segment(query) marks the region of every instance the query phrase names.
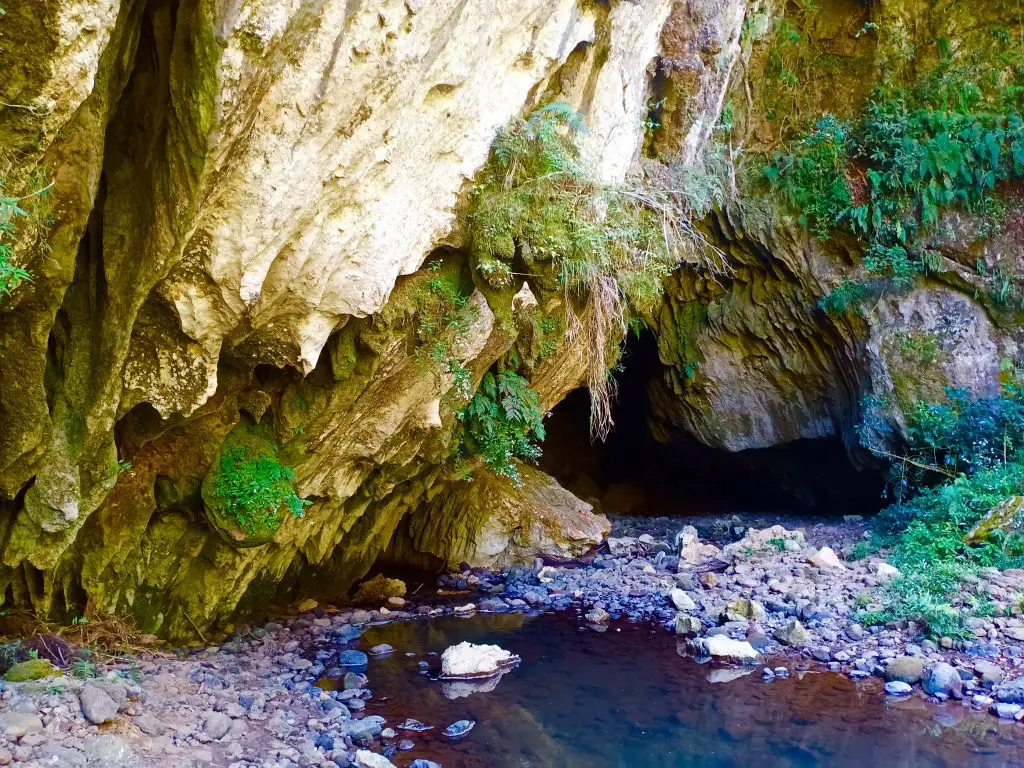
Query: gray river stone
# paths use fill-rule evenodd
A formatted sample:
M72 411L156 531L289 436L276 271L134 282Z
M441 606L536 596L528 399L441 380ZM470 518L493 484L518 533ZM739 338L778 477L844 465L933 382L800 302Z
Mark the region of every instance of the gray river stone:
M957 670L946 662L939 662L926 669L922 681L922 687L927 694L934 695L942 694L956 698L961 697L963 683Z
M118 715L118 705L105 691L93 685L86 685L79 694L83 714L92 724L99 725L114 720Z

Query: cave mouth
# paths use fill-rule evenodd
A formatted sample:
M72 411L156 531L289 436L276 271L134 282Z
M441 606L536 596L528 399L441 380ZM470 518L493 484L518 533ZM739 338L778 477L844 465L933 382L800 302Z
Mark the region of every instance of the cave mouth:
M679 516L737 514L870 515L880 510L886 480L878 468L856 468L840 439L800 440L769 448L730 452L707 446L682 434L667 443L657 441L651 433L649 387L653 377L662 375L655 337L646 331L627 342L618 379L618 395L613 407L615 427L605 442L591 441L589 431L590 396L585 388L576 390L555 407L548 418L541 467L571 492L607 513L655 516Z

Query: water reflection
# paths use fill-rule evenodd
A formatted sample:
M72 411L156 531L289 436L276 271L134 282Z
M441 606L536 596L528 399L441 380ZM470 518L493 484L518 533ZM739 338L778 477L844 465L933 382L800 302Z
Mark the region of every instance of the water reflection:
M494 690L507 672L501 672L488 678L460 680L441 680L441 688L446 699L453 700L467 697L476 693L487 693Z
M857 684L842 675L814 672L766 683L742 670L700 665L677 655L673 636L644 627L615 625L604 635L588 631L564 616L525 617L516 615L403 623L370 629L360 641L364 649L385 641L399 651L389 658L371 660L368 674L375 693L366 712L385 715L393 725L410 716L437 727L428 733L411 734L417 748L392 759L401 768L421 756L451 768L704 768L795 766L937 768L944 766L1024 766L1024 727L966 710L958 704L936 707L918 699L886 700L876 679ZM458 691L421 673L417 663L424 658L437 665L437 656L424 656L463 641L497 643L522 657L522 665L493 681L489 690ZM463 740L452 744L439 731L460 718L477 721L476 729Z

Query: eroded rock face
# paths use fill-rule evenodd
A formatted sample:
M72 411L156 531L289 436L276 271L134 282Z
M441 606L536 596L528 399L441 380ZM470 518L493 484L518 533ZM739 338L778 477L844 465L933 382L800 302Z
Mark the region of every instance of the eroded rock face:
M455 413L469 397L447 371L426 365L411 333L412 303L401 279L461 240L460 214L498 128L539 104L561 98L582 109L591 128L585 153L606 180L621 179L640 149L650 74L670 0L607 4L573 0L515 3L384 0L368 3L263 0L163 3L104 0L53 0L7 6L4 39L25 41L35 68L4 58L3 100L32 108L0 115L0 129L10 149L53 173L55 206L49 253L19 253L35 279L0 305L0 511L7 534L0 583L15 601L54 616L91 610L133 615L141 629L184 638L247 603L262 604L317 574L318 589L343 592L370 567L406 516L416 515L429 487L443 487ZM233 529L204 485L228 436L257 423L271 432L280 461L295 470L297 492L313 504L262 539ZM606 523L537 472L523 492L538 509L531 535L513 540L512 503L471 533L482 562L509 562L542 552L571 557L601 538ZM501 318L478 292L471 327L452 342L452 356L476 380L514 344L531 310L500 296ZM538 373L537 391L551 405L579 384L586 363L567 348ZM472 283L457 255L448 260ZM517 493L492 485L492 498Z
M543 408L551 408L586 379L587 346L564 341L537 355L537 313L559 315L561 297L515 285L505 294L481 287L463 255L462 218L497 129L541 104L563 99L582 112L589 128L582 152L600 177L612 183L625 176L640 153L689 166L728 143L731 160L778 145L778 122L767 119L769 35L779 10L754 0L531 0L497 4L483 0L323 0L184 0L176 4L135 0L7 0L2 32L0 101L0 141L19 165L0 168L7 191L21 195L52 178L52 223L16 251L33 276L0 306L0 594L57 619L89 611L131 615L141 629L184 640L240 609L303 592L342 595L385 553L405 563L502 566L544 555L571 560L604 538L608 522L541 472L524 466L521 488L476 471L473 483L457 479L451 460L457 416L485 372L512 349L519 353ZM830 316L818 302L856 262L851 242L819 243L783 216L754 216L729 203L700 230L727 255L730 269L711 280L685 265L667 280L665 301L650 319L663 369L651 385L654 435L667 442L682 433L729 452L809 438L841 438L851 445L864 394L888 399L882 416L900 430L908 405L951 384L988 392L1001 357L1016 355L1019 331L967 267L1021 262L1018 232L1024 216L1016 202L1008 207L1005 230L980 252L969 217L947 217L940 270L909 294L888 297L863 316ZM238 530L216 499L216 465L237 435L258 428L273 455L295 472L295 490L310 506L260 534ZM825 1L814 37L847 56L850 66L814 81L805 91L811 111L850 111L869 90L885 53L866 36L850 37L862 5ZM472 320L447 342L450 358L438 366L415 334L416 290L429 262L466 289ZM933 40L942 24L925 7L881 4L885 23ZM737 117L727 143L717 127L726 104ZM916 376L921 353L938 359L937 374ZM981 27L951 20L953 37ZM736 167L724 170L735 194Z

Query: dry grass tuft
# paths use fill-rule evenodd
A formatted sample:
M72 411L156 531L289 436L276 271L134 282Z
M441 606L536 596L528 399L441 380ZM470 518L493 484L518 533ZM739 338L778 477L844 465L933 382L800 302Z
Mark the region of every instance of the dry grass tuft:
M88 648L98 659L111 660L125 655L148 654L162 655L157 649L161 642L156 636L139 632L128 619L106 615L100 615L70 626L63 626L43 620L30 611L12 610L0 616L0 641L25 640L27 646L35 648L40 654L65 667L71 660L67 646L73 648Z

